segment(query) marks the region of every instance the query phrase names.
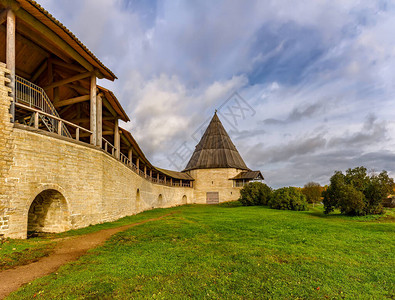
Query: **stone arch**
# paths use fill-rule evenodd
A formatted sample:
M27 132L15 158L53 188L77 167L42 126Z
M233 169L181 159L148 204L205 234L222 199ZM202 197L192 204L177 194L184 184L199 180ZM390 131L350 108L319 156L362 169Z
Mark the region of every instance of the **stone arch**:
M159 194L158 199L158 205L156 206L161 207L163 206L163 198L162 194Z
M39 191L31 202L28 208L27 219L27 231L28 235L31 235L43 233L56 233L66 231L71 229L70 214L67 201L64 195L59 191L51 186L53 188L48 188L49 186L41 186Z
M182 200L182 205L188 204L187 203L187 196L185 195L183 195Z

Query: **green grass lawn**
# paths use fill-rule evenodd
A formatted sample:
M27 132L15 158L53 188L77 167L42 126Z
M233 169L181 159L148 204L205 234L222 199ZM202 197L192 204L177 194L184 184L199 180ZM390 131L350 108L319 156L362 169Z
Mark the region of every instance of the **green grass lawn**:
M113 222L108 222L90 226L57 234L47 234L41 237L26 240L16 239L7 239L0 242L0 271L12 268L20 265L24 265L38 260L40 258L49 255L56 245L56 243L59 239L69 237L87 234L102 230L121 226L142 221L151 218L155 218L178 209L176 207L165 210L161 209L156 209L144 212L136 215L125 217Z
M40 299L128 299L136 298L177 299L193 298L204 299L337 299L395 299L395 224L392 219L393 211L382 218L354 218L335 215L324 216L320 207L304 212L280 211L262 207L235 207L223 205L215 206L196 205L175 208L179 212L161 220L144 224L115 235L103 246L91 251L79 260L63 267L57 273L39 279L10 295L9 299L28 299L34 297ZM170 210L156 210L150 214L165 214Z

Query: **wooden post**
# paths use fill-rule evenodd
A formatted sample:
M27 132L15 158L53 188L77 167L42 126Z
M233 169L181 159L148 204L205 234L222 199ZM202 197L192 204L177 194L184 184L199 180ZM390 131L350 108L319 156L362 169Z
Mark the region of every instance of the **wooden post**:
M92 132L91 139L91 143L92 145L96 145L97 133L97 122L96 115L97 117L96 104L96 77L95 75L91 75L90 92L90 129Z
M180 181L180 187L182 187L182 178Z
M170 180L170 184L172 187L173 182L171 177Z
M166 185L166 176L164 176L164 182Z
M158 183L160 179L160 176L158 172L157 174L157 179Z
M99 95L97 95L96 104L97 122L97 132L96 145L101 148L102 148L102 97Z
M141 170L139 168L139 158L137 158L136 163L137 171Z
M62 135L62 132L63 122L59 120L58 123L58 134L61 135Z
M118 119L115 119L114 134L114 138L115 156L118 160L120 156L120 139L119 128Z
M6 63L7 67L11 73L11 80L10 84L12 91L12 96L13 100L11 104L10 111L12 118L12 122L16 121L15 120L15 64L16 66L15 57L15 40L16 32L15 13L11 9L7 9L7 18L6 41Z
M145 164L144 166L144 176L146 179L147 175L147 168Z
M77 126L76 131L76 140L79 141L80 130Z
M132 155L133 151L131 146L128 151L128 155L129 163L130 167L132 164L132 159L133 153Z
M152 168L150 171L150 177L152 181Z
M34 126L37 130L39 127L39 116L38 112L35 112L34 115Z

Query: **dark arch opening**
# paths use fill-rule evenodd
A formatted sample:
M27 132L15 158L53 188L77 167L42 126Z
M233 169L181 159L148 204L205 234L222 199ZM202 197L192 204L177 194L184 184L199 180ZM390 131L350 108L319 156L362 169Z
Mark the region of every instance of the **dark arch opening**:
M31 204L28 213L27 232L29 237L33 237L41 235L45 233L56 233L66 231L70 229L69 213L65 197L59 192L53 189L49 189L43 191L37 195Z
M182 205L188 204L187 203L187 196L185 195L183 195L182 200Z
M140 211L141 202L140 191L141 190L137 189L136 196L136 213L139 213Z
M163 198L162 194L159 194L158 199L158 207L162 207L163 205Z

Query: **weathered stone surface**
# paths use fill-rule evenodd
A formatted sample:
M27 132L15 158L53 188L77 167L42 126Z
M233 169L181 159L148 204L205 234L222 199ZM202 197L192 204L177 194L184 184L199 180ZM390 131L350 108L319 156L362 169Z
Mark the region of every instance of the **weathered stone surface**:
M219 168L215 169L197 169L187 172L195 179L194 184L194 202L202 204L206 202L206 192L219 192L219 202L224 202L237 200L240 195L240 187L233 187L233 180L228 180L241 172L242 170L231 168Z

